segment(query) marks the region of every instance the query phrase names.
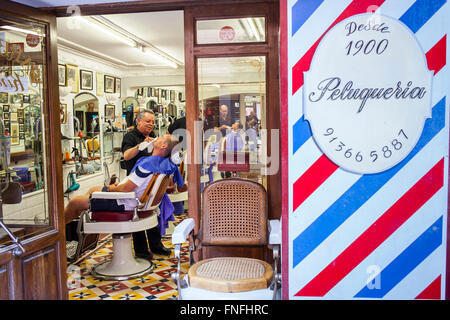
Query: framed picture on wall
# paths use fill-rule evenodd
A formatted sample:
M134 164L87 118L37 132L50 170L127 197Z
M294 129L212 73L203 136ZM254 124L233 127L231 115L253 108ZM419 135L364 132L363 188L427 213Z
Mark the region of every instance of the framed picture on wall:
M105 75L104 78L104 92L107 93L114 93L115 91L115 78L111 76Z
M16 145L20 143L19 134L19 124L16 122L12 122L11 125L11 145Z
M92 71L84 70L80 70L80 78L81 80L80 85L80 89L83 90L93 90L93 73Z
M105 104L105 120L108 120L115 121L115 105L111 104Z
M8 93L0 93L0 103L7 103L8 101Z
M12 112L11 114L10 112L10 119L11 121L16 122L18 118L17 115L17 113L16 112Z
M70 86L72 89L71 93L78 93L79 91L79 83L78 70L78 66L69 64L66 64L67 78L67 86Z
M59 86L66 86L67 84L67 72L66 65L58 64L58 82Z
M119 93L119 99L121 96L121 79L119 78L115 78L115 93Z
M96 95L99 96L103 96L104 92L104 77L102 73L98 72L96 72Z
M175 101L175 91L174 90L170 90L170 101L173 102Z

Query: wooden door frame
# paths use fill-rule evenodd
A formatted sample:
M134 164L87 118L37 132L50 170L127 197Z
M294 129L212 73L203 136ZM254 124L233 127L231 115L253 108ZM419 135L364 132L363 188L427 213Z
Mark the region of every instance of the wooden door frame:
M279 28L279 7L278 2L270 1L264 3L242 4L232 6L228 5L216 5L212 8L194 7L185 8L185 55L186 125L191 137L190 152L190 159L195 159L194 152L199 152L198 137L199 133L195 132L194 121L199 120L198 95L198 83L197 58L203 58L245 56L266 56L266 128L270 130L276 129L280 131L279 68L278 32ZM196 20L230 18L250 17L252 16L260 17L264 16L266 20L266 42L254 43L208 44L195 44ZM195 234L200 227L201 208L200 179L200 164L195 161L189 161L187 172L188 176L188 192L189 196L188 201L189 215L196 221ZM280 166L278 172L274 175L268 175L267 180L269 215L269 219L279 219L281 215L281 166L281 159L279 159ZM268 145L268 154L271 154L272 147L269 138ZM277 145L280 146L280 139Z
M10 261L9 265L12 270L16 270L18 277L9 286L11 299L25 299L29 293L20 283L21 278L27 276L24 271L26 257L33 259L32 254L39 255L49 251L45 248L55 251L58 274L55 275L57 288L50 298L57 299L67 299L67 270L65 240L65 228L63 214L64 205L63 200L63 191L60 186L62 179L61 148L61 139L59 111L59 86L53 79L57 79L57 48L56 15L11 1L5 1L0 10L1 15L22 20L40 23L46 26L46 55L45 59L46 67L43 75L48 80L44 82L45 105L41 112L47 120L44 127L46 140L44 150L46 159L47 185L46 183L48 199L47 203L50 225L49 230L22 241L25 251L24 256L14 258L9 251L1 254L0 261ZM37 288L35 293L39 293Z

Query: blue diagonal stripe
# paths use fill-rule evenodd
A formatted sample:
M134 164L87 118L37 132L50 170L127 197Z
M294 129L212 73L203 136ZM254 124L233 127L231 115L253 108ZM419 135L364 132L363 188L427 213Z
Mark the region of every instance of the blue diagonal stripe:
M294 5L291 10L292 10L292 37L296 33L309 18L314 12L325 0L298 0Z
M302 116L293 126L293 155L311 136L311 130L309 124L304 118L304 116Z
M426 120L421 138L408 156L404 160L394 167L388 170L378 174L367 174L362 176L335 202L298 236L293 241L293 264L294 268L298 264L316 248L346 220L383 186L402 168L435 136L445 127L445 97L433 107L432 113L432 117Z
M398 19L405 24L415 33L446 3L446 0L418 0ZM293 153L295 153L312 135L308 122L302 117L294 124L293 147ZM301 2L312 2L310 1L298 1ZM321 1L319 1L318 7L320 5ZM293 20L294 18L294 12L293 13ZM303 21L300 26L305 22ZM295 4L293 8L294 10ZM294 20L293 25L294 27Z
M442 216L432 225L384 269L379 273L380 284L379 288L368 288L366 285L360 292L355 295L356 298L382 298L423 261L436 249L442 244L442 236L443 218Z
M446 0L417 0L402 16L399 20L406 24L415 34L446 2Z

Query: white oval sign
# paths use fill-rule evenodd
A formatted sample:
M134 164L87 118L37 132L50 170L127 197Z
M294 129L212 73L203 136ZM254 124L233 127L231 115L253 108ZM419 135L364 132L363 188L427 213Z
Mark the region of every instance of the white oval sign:
M304 90L303 94L305 119L309 121L313 136L320 149L334 162L346 170L358 173L378 173L393 167L407 156L420 138L426 118L431 117L431 85L433 73L428 70L425 55L410 29L399 21L377 14L363 14L350 17L333 27L322 39L314 55L309 71L304 74Z

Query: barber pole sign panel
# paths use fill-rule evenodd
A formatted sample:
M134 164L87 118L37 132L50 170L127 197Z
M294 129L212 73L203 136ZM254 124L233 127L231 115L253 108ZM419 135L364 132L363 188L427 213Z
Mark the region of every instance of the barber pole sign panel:
M290 299L444 299L446 291L448 171L449 130L448 126L450 79L446 64L449 5L445 0L289 0L281 2L282 40L282 86L287 104L288 149L283 153L287 158L289 197L283 220L285 233L283 253L283 297ZM287 80L283 83L283 72L287 72Z

